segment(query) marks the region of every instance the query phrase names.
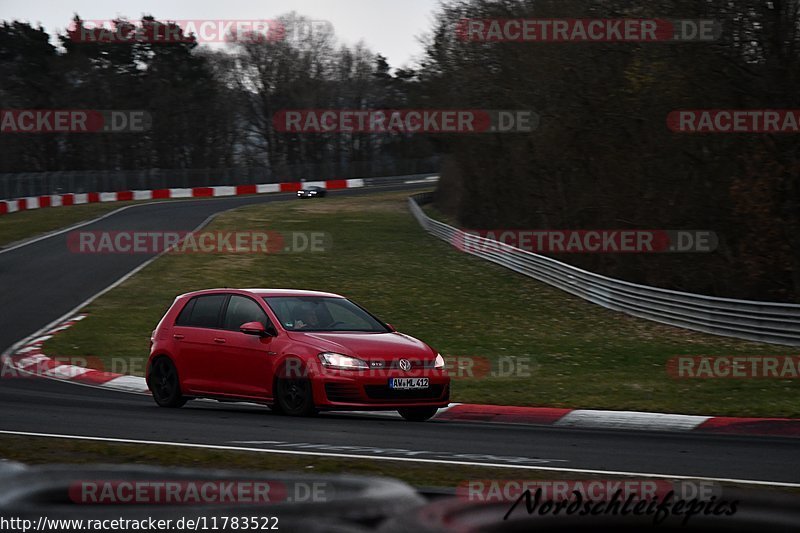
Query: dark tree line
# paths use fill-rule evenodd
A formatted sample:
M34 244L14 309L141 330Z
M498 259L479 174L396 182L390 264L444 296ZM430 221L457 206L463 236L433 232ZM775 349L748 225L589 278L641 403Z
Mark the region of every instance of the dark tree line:
M146 110L152 117L152 128L143 134L0 134L0 172L26 172L72 170L201 169L240 167L263 167L275 169L299 163L338 163L400 159L419 159L433 155L429 145L406 137L357 134L300 135L276 132L272 126L271 115L280 109L404 107L405 80L392 75L385 59L360 44L350 47L338 44L332 30L317 26L313 32L292 30L310 26L310 21L293 13L282 17L286 39L233 39L222 51L199 46L192 35L184 35L179 27L169 43L144 39L110 42L87 29L76 15L73 29L58 37L59 47L52 44L46 31L21 22L4 22L0 28L0 109L61 109ZM115 20L117 27L147 35L146 25L167 25L149 16L140 21Z
M17 21L0 26L0 108L36 108L147 109L153 116L153 129L144 134L42 135L0 135L0 172L25 172L56 170L259 167L281 168L292 164L388 160L443 155L442 179L437 192L437 205L467 228L572 229L700 229L716 231L721 243L711 254L567 255L558 258L584 268L640 283L714 295L754 299L796 301L800 290L800 145L793 134L682 134L669 131L665 117L675 109L800 108L798 86L800 50L800 0L603 0L446 0L437 10L436 23L427 37L425 57L415 70L392 70L385 59L360 45L341 47L332 31L296 32L290 30L309 21L294 13L282 17L289 39L263 42L240 42L214 52L188 39L175 44L75 42L63 34L55 47L45 31ZM280 109L376 109L406 108L534 109L542 119L533 133L464 135L338 134L301 135L275 132L270 117ZM723 35L714 43L479 43L459 41L456 29L461 18L707 18L722 21Z
M559 258L580 267L636 282L705 294L765 300L797 301L800 290L800 145L797 134L680 134L666 128L667 113L677 109L800 109L800 3L796 0L669 0L584 2L559 0L454 0L443 6L427 45L427 57L418 74L426 96L439 106L534 109L542 116L538 130L530 134L452 137L446 145L450 155L438 192L438 205L469 228L593 229L634 228L706 229L716 231L721 241L716 253L685 255L563 255ZM722 21L723 35L714 43L464 43L456 38L455 27L464 18L704 18Z
M228 89L214 78L208 59L192 52L197 44L192 42L163 45L142 42L131 44L79 42L64 35L59 36L61 50L49 42L50 36L42 29L17 21L0 26L0 107L7 109L53 109L146 110L156 117L149 132L140 134L7 134L0 136L1 170L7 172L25 171L166 168L208 168L231 165L232 159L231 146L236 143L237 134Z

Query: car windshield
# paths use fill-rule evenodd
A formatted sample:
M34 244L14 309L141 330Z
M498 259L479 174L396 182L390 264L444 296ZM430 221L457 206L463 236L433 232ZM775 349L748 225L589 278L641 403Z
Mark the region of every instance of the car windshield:
M391 331L385 325L360 307L346 299L334 297L279 296L264 298L284 328L290 331L308 331L325 332L350 331L384 333Z

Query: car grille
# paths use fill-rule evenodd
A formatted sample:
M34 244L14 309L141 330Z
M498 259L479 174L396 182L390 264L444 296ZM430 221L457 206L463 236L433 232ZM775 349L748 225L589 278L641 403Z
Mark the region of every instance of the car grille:
M399 363L400 359L397 359L389 361L376 360L370 361L370 366L373 368L379 368L400 369ZM408 359L411 366L409 370L420 369L427 369L434 368L435 364L435 360L426 361L418 359Z
M328 400L332 402L351 403L357 403L362 402L362 399L357 388L351 385L334 383L327 383L325 386L325 390Z
M437 400L441 398L443 394L443 385L432 385L427 389L397 390L384 385L367 385L363 387L368 397L373 400L385 400L389 401L396 400L420 400L424 399Z

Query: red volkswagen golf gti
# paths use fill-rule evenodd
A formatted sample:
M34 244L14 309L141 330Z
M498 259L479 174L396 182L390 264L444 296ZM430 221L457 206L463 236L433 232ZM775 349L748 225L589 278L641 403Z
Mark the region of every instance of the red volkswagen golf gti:
M222 400L245 400L266 403L279 412L291 415L308 415L320 410L397 410L406 420L425 421L448 403L450 383L443 357L425 343L395 330L358 305L339 295L314 291L270 289L212 289L185 294L178 297L154 330L146 373L147 384L157 404L163 407L180 407L190 399L201 397Z

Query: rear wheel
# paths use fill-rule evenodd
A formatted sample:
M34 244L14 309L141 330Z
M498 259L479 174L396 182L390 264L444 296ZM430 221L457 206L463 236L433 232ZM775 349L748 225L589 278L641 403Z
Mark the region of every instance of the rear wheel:
M439 409L435 407L416 407L414 408L402 408L398 409L399 414L408 421L419 422L423 422L428 420L434 416Z
M162 407L173 408L178 408L182 406L187 402L186 398L182 396L177 371L171 360L166 357L160 357L153 362L149 375L149 385L154 399L157 404Z
M276 401L275 410L280 413L293 416L309 416L316 413L312 390L311 382L306 378L283 377L278 379L276 383Z

